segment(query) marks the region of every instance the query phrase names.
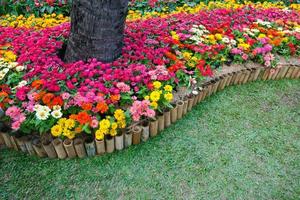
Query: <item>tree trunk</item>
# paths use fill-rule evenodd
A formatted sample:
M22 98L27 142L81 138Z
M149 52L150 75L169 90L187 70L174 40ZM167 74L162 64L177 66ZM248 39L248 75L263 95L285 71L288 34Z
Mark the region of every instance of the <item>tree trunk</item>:
M118 58L122 54L123 40L123 34L128 7L128 0L73 0L73 4L71 14L71 30L65 56L66 62L71 62L81 60L85 61L90 58L95 58L100 61L105 62L111 62Z

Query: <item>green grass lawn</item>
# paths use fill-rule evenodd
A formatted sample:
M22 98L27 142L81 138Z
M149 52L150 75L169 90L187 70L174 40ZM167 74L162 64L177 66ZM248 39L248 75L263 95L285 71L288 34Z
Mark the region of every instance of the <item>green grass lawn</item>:
M181 120L148 142L113 154L100 157L59 161L25 156L20 153L7 150L0 150L0 199L63 199L67 198L86 199L300 199L300 80L282 80L278 81L257 82L241 86L230 87L207 99Z

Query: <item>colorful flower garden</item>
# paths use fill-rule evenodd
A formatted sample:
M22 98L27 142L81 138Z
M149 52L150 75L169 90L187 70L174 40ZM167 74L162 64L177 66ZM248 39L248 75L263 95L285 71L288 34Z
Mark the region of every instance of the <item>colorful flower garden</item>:
M94 59L69 63L62 61L70 29L70 22L67 2L46 1L43 5L36 1L34 5L30 5L23 14L15 15L11 13L3 14L0 18L0 72L1 88L0 95L3 125L0 143L25 153L42 157L58 158L91 156L108 153L147 141L178 120L206 97L232 84L241 84L259 79L300 78L300 5L296 3L287 5L280 3L237 3L233 1L203 3L195 1L189 4L173 1L164 4L159 1L151 1L147 3L139 1L131 2L126 24L123 53L121 57L112 63L102 63ZM45 6L44 13L40 12Z

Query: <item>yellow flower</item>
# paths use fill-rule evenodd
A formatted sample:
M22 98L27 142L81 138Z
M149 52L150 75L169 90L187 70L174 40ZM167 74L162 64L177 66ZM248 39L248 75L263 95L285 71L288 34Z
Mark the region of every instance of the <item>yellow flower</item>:
M144 97L145 100L149 100L150 99L149 95L148 95Z
M164 90L168 92L172 92L173 88L171 85L166 85L164 88Z
M102 129L109 129L110 125L110 121L108 119L104 119L102 120L101 120L99 124L101 130Z
M63 135L70 139L73 139L75 136L75 132L73 132L69 130L66 128L63 130Z
M169 102L173 100L173 94L171 93L166 93L165 95L164 93L164 97L168 102L169 100Z
M161 86L162 85L161 82L157 81L155 81L154 80L153 85L155 89L159 89Z
M4 59L4 61L8 62L12 62L16 61L17 56L11 51L5 51L3 55Z
M153 109L157 109L158 107L158 103L154 101L150 103L150 105Z
M123 128L127 127L126 126L126 121L124 120L116 122L118 123L118 127Z
M259 34L258 38L265 38L267 36L264 34Z
M117 109L114 114L114 116L118 121L121 120L125 119L124 111L120 109Z
M289 38L288 37L284 37L282 41L284 42L288 42L289 40Z
M221 34L217 33L216 35L215 33L215 38L218 40L222 40L222 38L223 38Z
M67 137L70 139L74 139L75 137L75 132L71 131L71 132Z
M250 45L245 43L241 43L237 46L240 47L241 47L245 50L248 50L250 47Z
M152 93L151 91L150 97L151 101L153 101L157 102L160 98L160 92L158 91L153 91Z
M187 62L187 65L192 68L196 67L195 66L195 63L194 62L190 60L190 61Z
M240 43L244 43L244 39L243 38L239 38L236 40Z
M197 62L198 60L198 58L194 56L191 58L194 62Z
M185 52L184 51L183 56L186 60L190 60L192 56L191 57L191 53L187 52Z
M58 120L57 124L63 127L65 126L65 123L67 119L66 118L62 118Z
M110 135L114 137L115 136L117 135L117 130L115 129L111 129L110 131Z
M61 134L63 129L62 128L60 125L56 125L52 127L51 130L51 134L55 137L59 137Z
M208 39L211 41L215 41L215 36L211 34L209 36L208 34Z
M171 33L173 39L175 40L179 40L179 37L175 31L171 31L170 33Z
M67 119L64 124L66 128L71 129L75 127L75 120L71 119Z
M95 136L97 140L103 140L104 139L104 135L103 132L102 132L99 130L98 129L95 133Z
M118 124L115 122L113 122L111 126L112 129L117 129L118 128Z

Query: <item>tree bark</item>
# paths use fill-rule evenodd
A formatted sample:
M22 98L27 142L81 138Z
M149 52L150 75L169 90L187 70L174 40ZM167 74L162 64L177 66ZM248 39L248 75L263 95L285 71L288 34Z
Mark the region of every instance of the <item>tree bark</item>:
M72 62L80 60L86 61L90 58L95 58L100 61L105 62L111 62L118 58L122 54L123 40L123 34L128 8L128 0L73 0L73 4L71 14L71 30L65 56L65 60L68 62Z

